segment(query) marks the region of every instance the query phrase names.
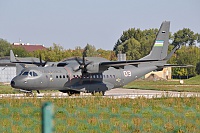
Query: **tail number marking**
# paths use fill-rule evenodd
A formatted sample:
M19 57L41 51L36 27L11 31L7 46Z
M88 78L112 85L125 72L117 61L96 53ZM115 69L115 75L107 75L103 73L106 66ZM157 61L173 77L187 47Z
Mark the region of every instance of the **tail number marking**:
M130 77L131 75L131 71L123 71L125 77Z

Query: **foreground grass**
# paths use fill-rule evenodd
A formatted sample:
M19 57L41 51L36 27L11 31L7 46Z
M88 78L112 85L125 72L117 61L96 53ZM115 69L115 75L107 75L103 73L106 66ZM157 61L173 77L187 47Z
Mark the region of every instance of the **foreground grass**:
M78 98L54 99L46 97L41 99L32 98L26 99L15 99L7 98L1 99L0 104L0 121L1 125L0 132L13 132L17 133L26 132L41 132L41 107L44 102L49 101L53 103L54 107L55 117L54 115L55 132L116 132L114 133L123 132L200 132L200 98L195 97L189 98L171 98L149 99L142 98L132 99L114 99L98 97Z
M166 80L154 81L140 80L134 81L130 83L125 86L124 87L124 88L137 89L142 89L155 90L168 91L172 91L189 92L200 92L200 76L197 76L192 78L184 80L184 84L180 84L179 80Z

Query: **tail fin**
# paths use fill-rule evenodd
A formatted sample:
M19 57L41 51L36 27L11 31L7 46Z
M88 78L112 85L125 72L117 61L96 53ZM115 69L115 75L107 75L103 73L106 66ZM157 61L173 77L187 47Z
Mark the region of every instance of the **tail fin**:
M10 50L10 62L16 62L16 59L12 50Z
M159 31L155 40L154 43L152 50L149 55L146 56L140 59L141 60L160 60L164 59L167 55L168 48L169 42L169 34L170 22L168 21L164 21L161 25Z

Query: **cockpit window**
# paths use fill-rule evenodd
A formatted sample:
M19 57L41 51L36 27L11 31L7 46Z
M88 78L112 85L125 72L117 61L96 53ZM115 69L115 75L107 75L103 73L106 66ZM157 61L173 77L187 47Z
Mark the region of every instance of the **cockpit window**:
M27 72L28 71L24 72L20 75L22 75L34 77L38 76L38 75L35 71L31 71Z
M21 74L23 75L28 75L28 72L24 72L24 73Z
M38 74L37 73L33 71L33 76L38 76Z
M33 72L31 70L29 73L29 76L33 76Z

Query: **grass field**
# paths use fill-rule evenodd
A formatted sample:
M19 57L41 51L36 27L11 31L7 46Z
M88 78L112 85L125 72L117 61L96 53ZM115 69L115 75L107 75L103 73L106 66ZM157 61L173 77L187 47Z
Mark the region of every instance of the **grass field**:
M19 133L24 132L33 133L41 131L41 106L45 101L49 101L53 103L54 107L55 116L54 117L55 132L112 132L116 133L123 132L188 132L200 132L200 98L193 97L191 98L171 98L149 99L142 98L132 99L114 99L98 97L78 98L53 99L46 97L41 99L32 98L26 99L13 99L9 98L1 99L0 104L0 121L1 125L0 132L13 133L11 132Z
M0 99L0 121L1 125L0 132L17 133L26 132L30 133L41 132L41 107L44 102L49 101L54 104L54 110L55 114L54 119L54 125L55 132L93 132L91 133L100 132L112 132L116 133L121 132L171 132L200 132L200 98L195 97L187 98L165 98L167 97L148 99L144 98L128 99L129 98L121 99L105 98L96 96L84 98L51 98L47 96L43 98L34 98L36 97L22 99L8 98L4 98ZM126 88L149 89L165 90L184 91L194 91L199 92L200 84L200 77L198 76L184 81L184 85L180 85L179 81L145 81L141 80L135 81L125 86ZM0 85L0 93L19 93L18 91L14 91L9 85Z
M141 89L158 90L172 91L189 92L200 92L200 76L197 76L192 78L184 80L183 79L184 83L182 84L180 84L179 80L166 80L154 81L140 80L134 81L124 86L124 88L137 89Z

